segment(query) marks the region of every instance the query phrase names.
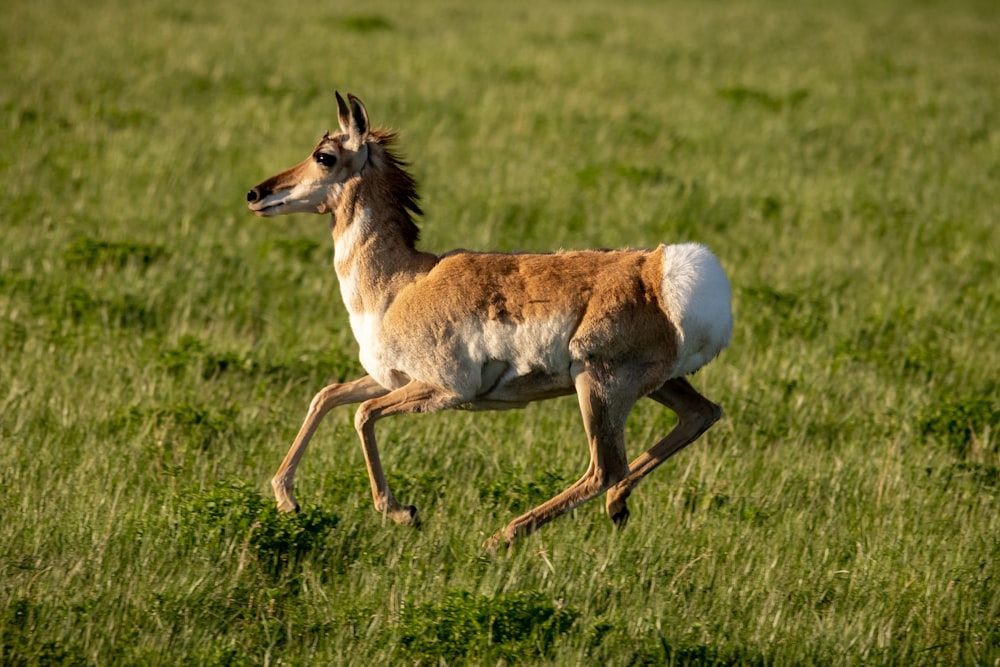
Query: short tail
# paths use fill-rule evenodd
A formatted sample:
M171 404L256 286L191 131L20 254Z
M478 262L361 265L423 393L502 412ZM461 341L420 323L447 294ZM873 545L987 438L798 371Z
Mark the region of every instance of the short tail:
M733 324L730 283L720 262L706 246L695 243L659 246L663 260L661 288L662 307L678 328L678 356L671 377L677 377L693 373L713 359L730 344Z

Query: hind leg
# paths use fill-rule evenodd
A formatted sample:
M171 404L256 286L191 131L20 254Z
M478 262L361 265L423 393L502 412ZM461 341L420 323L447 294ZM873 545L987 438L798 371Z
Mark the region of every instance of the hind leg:
M490 549L502 543L509 545L515 540L531 533L550 521L598 495L629 473L624 438L624 424L635 400L631 395L617 392L597 374L585 370L576 376L575 383L590 450L590 463L586 472L578 481L554 497L511 521L502 531L495 534L487 544Z
M607 493L606 506L609 517L619 526L623 526L629 518L629 511L626 502L634 486L663 462L695 440L722 416L722 409L696 391L684 377L671 379L648 396L676 412L679 421L669 434L630 463L628 475L614 485Z

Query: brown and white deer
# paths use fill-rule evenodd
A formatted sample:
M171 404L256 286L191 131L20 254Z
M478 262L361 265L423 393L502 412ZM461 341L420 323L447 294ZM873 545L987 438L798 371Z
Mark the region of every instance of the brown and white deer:
M698 393L685 378L718 355L729 344L732 326L730 285L719 261L700 244L661 245L651 250L590 250L535 254L480 253L461 250L439 255L418 250L414 216L421 214L413 180L392 148L396 135L370 126L365 106L351 94L346 101L337 93L340 134L326 133L304 161L266 180L247 192L248 207L257 215L267 217L293 213L330 213L337 278L367 375L354 381L326 386L312 400L305 421L271 483L280 511L298 510L293 491L295 471L321 419L335 406L361 402L355 418L368 469L375 509L401 524L418 525L417 508L399 502L388 487L377 450L374 425L382 417L457 408L477 410L520 408L531 402L577 393L590 451L590 464L583 477L561 493L511 521L489 543L509 543L605 491L607 514L622 526L629 516L626 500L640 479L707 430L722 414L721 408ZM633 405L646 396L677 412L678 422L668 435L630 463L625 452L624 427Z

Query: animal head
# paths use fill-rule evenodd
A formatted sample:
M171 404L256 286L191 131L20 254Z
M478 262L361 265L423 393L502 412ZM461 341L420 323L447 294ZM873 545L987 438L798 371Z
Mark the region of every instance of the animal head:
M269 217L293 213L332 213L335 209L344 183L361 173L369 158L369 124L367 112L362 102L350 93L347 101L337 92L339 133L332 135L327 131L304 161L271 177L248 191L247 196L248 208L258 216Z

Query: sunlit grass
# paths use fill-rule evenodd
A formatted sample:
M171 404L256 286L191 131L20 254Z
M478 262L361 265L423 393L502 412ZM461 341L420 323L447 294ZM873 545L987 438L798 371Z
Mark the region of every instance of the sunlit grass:
M9 7L0 16L0 224L0 664L83 664L994 664L1000 656L998 573L998 292L1000 24L990 3L850 3L827 7L767 3L368 3L362 8L299 2L268 4L67 3L40 1ZM244 211L246 188L302 158L322 132L336 125L332 90L359 94L376 124L396 128L423 195L422 247L521 250L632 246L696 239L713 247L731 275L737 319L733 347L692 381L727 411L724 420L636 489L628 529L615 531L598 501L579 508L507 554L486 558L479 544L506 521L582 475L588 458L575 401L564 399L510 413L452 413L383 421L377 429L391 485L426 521L419 533L384 524L374 512L350 410L328 415L297 476L301 516L277 516L267 484L318 387L361 373L333 271L326 219L304 216L262 221ZM626 433L633 455L671 428L674 417L652 402L638 405Z

